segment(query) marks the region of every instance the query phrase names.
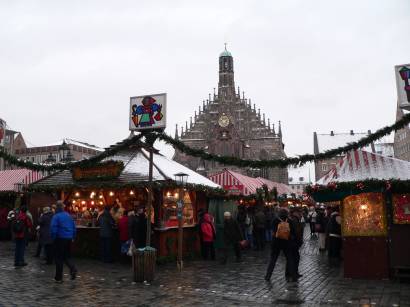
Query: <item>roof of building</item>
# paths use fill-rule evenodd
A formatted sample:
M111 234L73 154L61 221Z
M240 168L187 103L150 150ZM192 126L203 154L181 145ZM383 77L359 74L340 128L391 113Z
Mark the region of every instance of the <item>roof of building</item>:
M362 181L368 179L388 180L394 178L394 179L409 180L410 178L410 162L389 157L362 150L357 150L348 153L324 176L318 180L317 184L326 185L331 182L339 182Z
M104 149L94 145L84 142L75 140L68 138L64 138L63 140L50 144L43 146L37 146L40 147L59 146L65 141L67 145L74 145L102 152Z
M219 185L224 186L233 185L231 186L240 185L244 185L243 195L255 194L257 189L262 187L265 183L271 191L275 187L279 194L289 194L294 193L288 186L284 184L271 181L264 178L259 177L255 178L251 177L235 172L231 170L226 169L219 173L209 176L210 180L211 180Z
M346 133L338 133L332 132L328 134L323 134L315 133L317 140L314 139L314 152L315 154L327 151L328 150L344 146L350 143L358 141L369 134L365 132L361 132L357 133L353 131ZM371 151L371 147L366 147L367 150Z
M110 180L110 183L122 185L135 182L148 181L149 175L149 154L145 149L138 147L139 148L127 149L122 151L113 156L106 159L107 160L122 161L125 167L117 178ZM181 172L187 174L187 183L202 185L214 188L219 188L219 186L207 178L172 160L157 152L153 157L153 181L175 180L174 174ZM49 176L35 183L34 186L46 186L69 185L80 184L84 186L93 186L93 181L88 182L82 181L80 183L73 180L71 172L67 170Z
M0 191L15 191L15 184L22 184L26 185L34 182L38 180L42 177L41 173L40 173L26 169L17 169L13 170L8 170L0 171Z

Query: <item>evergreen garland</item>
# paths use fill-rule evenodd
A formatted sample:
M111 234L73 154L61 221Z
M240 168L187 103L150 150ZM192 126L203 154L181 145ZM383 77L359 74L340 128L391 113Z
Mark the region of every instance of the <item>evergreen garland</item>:
M266 168L278 167L283 168L291 165L296 166L300 166L308 162L327 159L344 154L350 151L359 149L365 147L370 144L387 135L402 128L406 125L410 123L410 113L405 115L399 120L392 125L384 127L369 135L360 139L359 141L350 143L344 146L333 149L317 154L306 154L295 157L267 160L250 160L227 156L222 156L206 152L201 149L197 149L190 147L179 140L177 140L163 133L158 135L158 139L159 139L171 145L176 149L187 155L197 157L205 160L218 162L222 164L243 167Z
M121 151L135 145L145 146L140 140L144 136L149 143L156 139L161 140L171 145L176 149L187 155L197 157L204 160L213 161L226 165L242 167L265 168L279 167L283 168L291 165L295 166L302 165L308 162L327 159L344 154L350 151L362 148L389 134L402 128L406 125L410 123L410 113L405 115L399 120L392 125L380 129L356 142L348 143L347 145L333 149L317 154L306 154L295 157L267 160L256 160L242 159L230 156L222 156L209 153L201 149L197 149L190 147L182 142L171 137L162 132L145 132L122 141L108 148L103 152L88 159L74 162L64 163L58 163L50 165L34 163L20 159L6 152L5 147L0 147L0 158L3 158L9 164L28 169L40 171L54 171L71 169L76 166L83 167L89 167L94 166L104 159L112 156Z

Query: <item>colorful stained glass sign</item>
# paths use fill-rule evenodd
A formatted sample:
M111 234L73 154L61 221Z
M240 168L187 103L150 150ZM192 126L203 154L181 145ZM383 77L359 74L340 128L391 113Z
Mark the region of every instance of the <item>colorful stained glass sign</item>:
M151 129L166 128L166 95L164 92L163 94L147 95L142 96L130 97L130 108L129 129L133 131Z
M410 64L405 64L407 65L401 65L395 66L395 70L396 80L398 99L399 105L405 105L403 106L410 104L410 83L409 85L410 79Z
M357 195L352 195L347 197L343 200L342 231L343 236L383 236L387 235L387 225L385 211L384 197L382 193L364 193Z
M393 222L396 224L410 224L410 194L394 194L392 199L393 207Z

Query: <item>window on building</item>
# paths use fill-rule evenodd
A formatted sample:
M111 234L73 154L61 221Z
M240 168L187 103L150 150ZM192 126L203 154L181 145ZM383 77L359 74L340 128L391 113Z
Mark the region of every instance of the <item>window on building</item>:
M327 164L322 164L322 171L327 171L328 167Z

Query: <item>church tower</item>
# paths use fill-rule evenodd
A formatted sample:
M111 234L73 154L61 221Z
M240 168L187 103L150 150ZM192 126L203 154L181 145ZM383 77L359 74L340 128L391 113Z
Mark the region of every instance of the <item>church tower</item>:
M233 63L233 58L230 52L226 50L226 43L225 45L225 50L220 54L219 59L219 73L218 92L218 96L227 101L233 101L235 94L234 72Z
M275 132L274 126L256 106L246 97L244 92L240 93L240 89L235 87L233 55L227 50L225 44L225 48L219 56L219 73L218 90L208 97L194 114L190 121L185 123L185 129L181 129L181 135L176 128L175 136L190 147L201 149L210 153L226 156L231 156L244 159L270 159L286 157L282 140L282 128L279 121L279 133ZM246 175L256 177L263 177L270 180L287 184L288 180L287 168L273 168L266 169L240 168L224 165L211 161L204 161L199 158L187 156L180 152L176 151L174 156L175 160L204 175L208 176L227 168Z

